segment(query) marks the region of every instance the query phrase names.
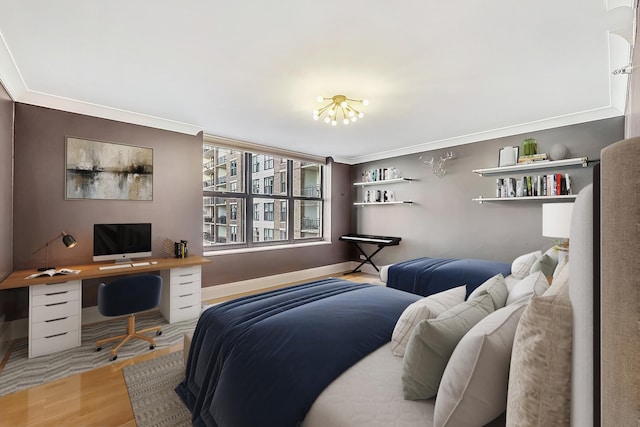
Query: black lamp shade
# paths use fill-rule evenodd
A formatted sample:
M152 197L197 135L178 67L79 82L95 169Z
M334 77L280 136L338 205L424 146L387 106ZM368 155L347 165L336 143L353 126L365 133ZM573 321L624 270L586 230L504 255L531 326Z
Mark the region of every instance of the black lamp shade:
M77 242L74 237L68 234L64 234L62 238L64 244L67 248L71 248L74 247L77 243Z

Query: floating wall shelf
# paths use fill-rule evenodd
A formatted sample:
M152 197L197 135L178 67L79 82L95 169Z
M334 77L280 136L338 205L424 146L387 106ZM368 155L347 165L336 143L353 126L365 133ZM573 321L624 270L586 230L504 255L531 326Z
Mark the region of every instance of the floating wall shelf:
M404 182L410 182L415 180L411 178L396 178L394 179L390 179L377 181L357 182L353 183L354 186L360 186L362 187L366 186L383 185L399 183Z
M413 204L413 201L408 200L410 201L403 201L383 202L354 202L355 207L356 206L360 206L379 205L387 205L408 204Z
M561 201L574 200L578 195L559 195L557 196L537 196L515 197L504 197L500 198L494 197L483 197L473 198L472 200L480 203L487 202L500 202L523 201L543 201L548 202Z
M533 170L573 167L586 167L588 164L588 158L586 157L577 158L553 161L543 161L517 164L517 165L498 167L472 170L475 173L481 175L495 175L513 172L521 172Z

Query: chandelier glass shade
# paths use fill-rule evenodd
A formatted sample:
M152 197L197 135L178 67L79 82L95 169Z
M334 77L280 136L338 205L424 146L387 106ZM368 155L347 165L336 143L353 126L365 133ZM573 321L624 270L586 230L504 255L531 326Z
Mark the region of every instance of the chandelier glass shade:
M369 102L367 99L360 100L356 99L350 99L343 95L336 95L332 97L327 97L319 96L317 99L318 103L329 102L320 108L313 111L313 116L314 120L318 120L326 113L323 120L326 123L336 126L339 120L344 124L347 125L351 122L355 122L359 118L365 117L363 113L354 107L354 103L360 104L363 106L367 106Z

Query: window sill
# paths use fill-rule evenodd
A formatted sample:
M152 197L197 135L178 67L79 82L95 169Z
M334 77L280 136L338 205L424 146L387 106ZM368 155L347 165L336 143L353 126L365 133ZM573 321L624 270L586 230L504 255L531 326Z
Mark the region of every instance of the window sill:
M204 252L203 256L207 257L211 257L223 255L241 254L244 253L261 252L275 250L283 250L304 247L320 246L325 245L329 245L332 243L329 241L314 241L316 242L301 243L297 243L284 245L264 246L245 248L234 249L224 250L208 251Z

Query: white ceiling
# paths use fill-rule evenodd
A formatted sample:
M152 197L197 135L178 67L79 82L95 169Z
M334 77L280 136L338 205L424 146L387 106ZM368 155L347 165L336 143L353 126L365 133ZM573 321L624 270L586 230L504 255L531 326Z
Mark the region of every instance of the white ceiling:
M15 101L195 134L199 132L321 156L331 156L339 162L357 163L619 115L623 114L628 76L612 76L612 70L628 64L633 31L633 0L448 1L300 0L247 1L191 0L112 0L103 2L80 0L0 0L0 79ZM364 118L353 124L333 127L312 119L317 97L339 94L371 100Z

